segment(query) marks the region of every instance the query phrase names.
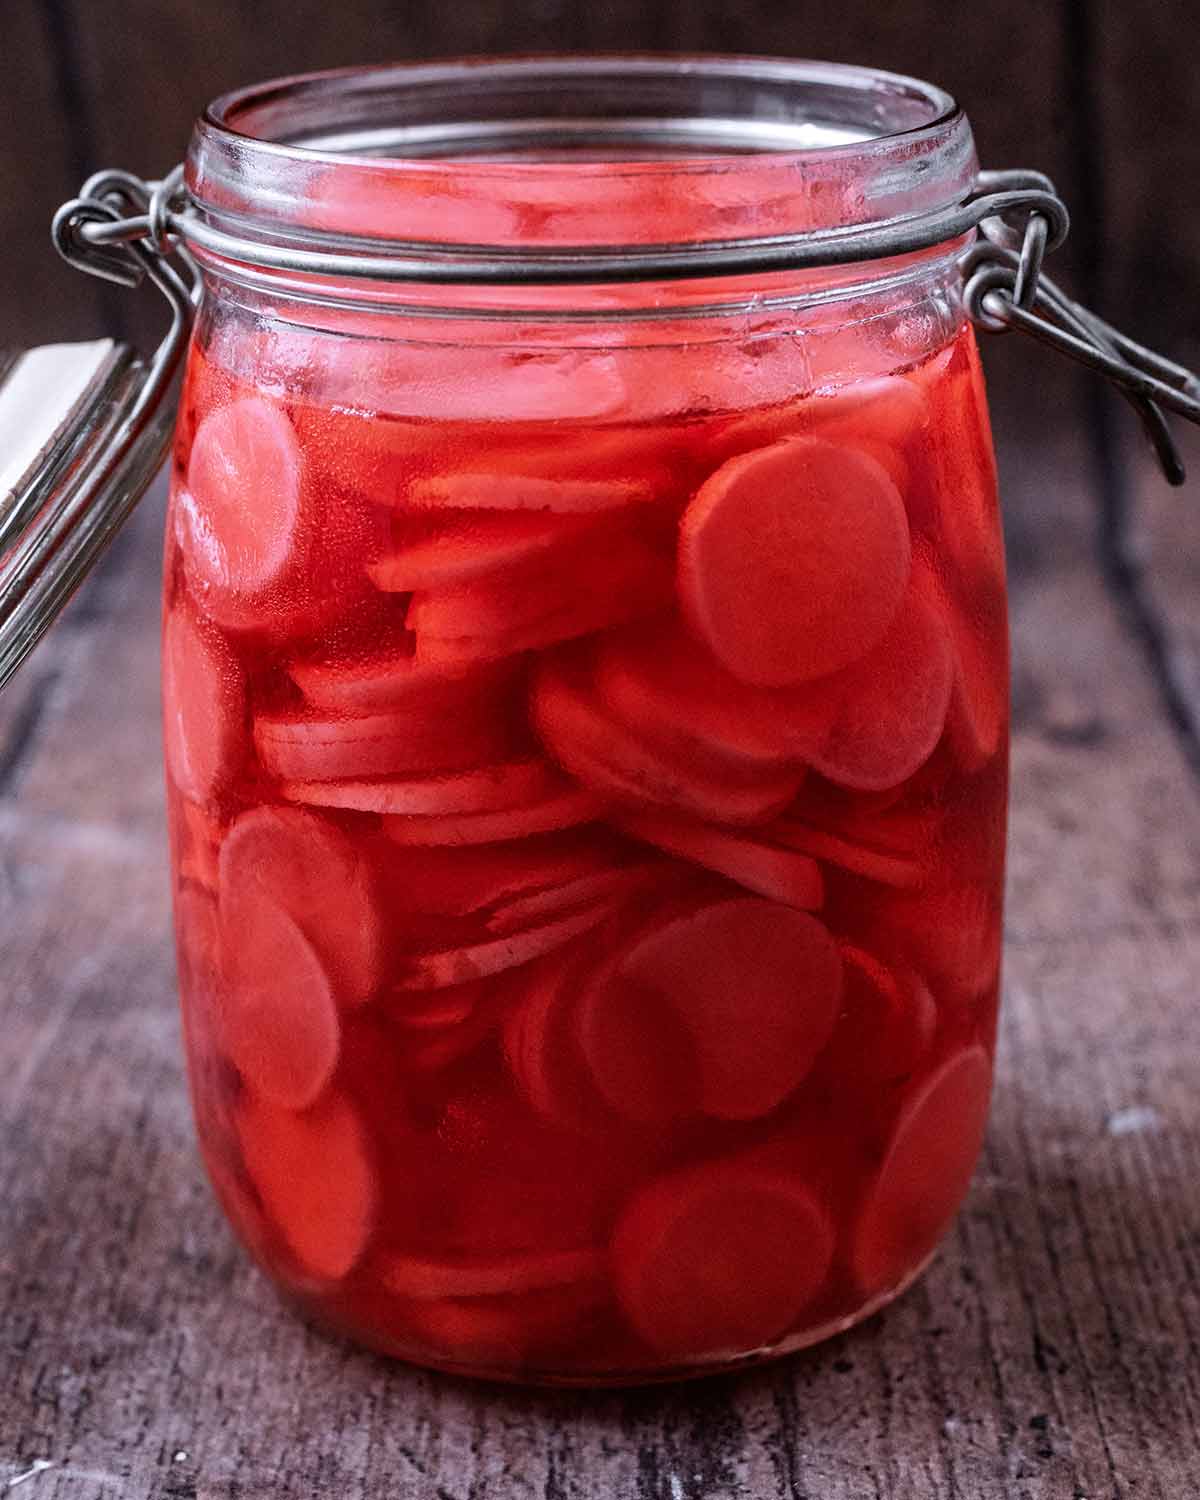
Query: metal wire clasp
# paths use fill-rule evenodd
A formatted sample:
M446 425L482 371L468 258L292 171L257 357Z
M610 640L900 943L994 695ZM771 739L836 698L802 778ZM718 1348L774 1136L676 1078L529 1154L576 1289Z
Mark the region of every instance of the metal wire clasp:
M1185 482L1186 472L1162 408L1200 424L1200 377L1127 337L1094 313L1072 300L1041 269L1051 226L1037 206L1025 214L1023 230L1015 230L1008 216L983 219L979 238L963 257L965 278L964 302L970 318L984 331L995 333L1022 331L1105 376L1114 383L1136 411L1167 480L1174 486ZM988 192L1033 180L1053 191L1050 181L1039 174L1002 172L979 174L979 188Z
M160 291L171 310L167 331L152 355L143 359L125 345L115 346L77 392L66 382L62 392L54 381L38 395L42 405L57 400L51 439L16 476L16 487L0 493L0 689L8 681L72 595L138 501L165 458L174 419L173 392L192 324L198 281L190 253L166 240L165 225L170 203L179 192L176 174L160 183L147 183L127 172L99 172L54 216L53 241L63 257L80 269L130 287L148 281ZM22 360L0 360L0 376L19 370Z

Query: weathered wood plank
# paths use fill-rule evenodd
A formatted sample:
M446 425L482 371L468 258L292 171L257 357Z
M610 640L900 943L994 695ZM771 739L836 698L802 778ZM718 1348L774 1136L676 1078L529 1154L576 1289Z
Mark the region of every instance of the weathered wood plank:
M50 223L55 208L80 187L81 121L55 49L49 10L40 0L11 0L5 7L2 75L5 125L0 131L0 246L4 246L0 296L0 347L97 337L102 315L94 284L61 263L50 244Z
M826 1348L747 1376L677 1389L595 1395L494 1391L386 1364L310 1332L281 1306L235 1248L199 1176L183 1092L167 939L155 700L157 517L141 516L108 611L80 636L15 795L0 797L0 1077L0 1415L0 1483L40 1457L55 1462L22 1491L34 1500L308 1500L317 1492L344 1500L634 1496L658 1500L858 1499L999 1500L1108 1496L1190 1500L1200 1462L1197 1245L1200 1235L1194 974L1200 959L1200 799L1119 618L1089 571L1035 543L1042 567L1017 588L1018 705L1006 1007L995 1113L984 1165L956 1233L922 1284L882 1318ZM1063 451L1064 471L1040 476L1048 494L1078 493L1077 455Z
M1195 767L1200 771L1200 599L1196 585L1200 576L1200 432L1177 422L1176 433L1189 473L1188 485L1180 491L1166 486L1150 455L1140 447L1126 447L1122 478L1129 491L1130 517L1127 550L1135 569L1136 599L1148 651L1161 680L1165 696L1178 721L1181 734L1190 739ZM1192 363L1200 363L1200 349L1197 345Z
M1200 263L1200 217L1195 212L1193 196L1200 181L1200 133L1197 129L1198 84L1194 48L1189 42L1196 15L1188 4L1126 5L1120 0L1102 0L1088 8L1096 39L1095 99L1104 221L1100 229L1107 250L1100 267L1104 303L1127 320L1133 336L1172 343L1177 354L1200 346L1200 311L1195 293L1197 267Z

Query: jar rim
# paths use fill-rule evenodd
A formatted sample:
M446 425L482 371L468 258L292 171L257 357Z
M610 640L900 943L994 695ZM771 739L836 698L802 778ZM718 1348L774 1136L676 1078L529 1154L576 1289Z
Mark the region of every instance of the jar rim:
M213 101L196 123L185 176L194 203L214 219L393 241L490 244L519 248L622 243L700 243L837 229L941 209L964 200L976 166L970 127L954 99L939 87L899 74L844 64L767 57L669 54L578 54L388 64L297 75L240 88Z
M186 162L185 184L194 210L189 243L205 267L261 282L259 269L296 276L288 290L327 296L325 277L356 279L355 299L395 296L395 284L525 286L633 281L648 288L646 307L659 301L656 289L674 281L679 297L708 296L702 284L710 272L724 278L724 292L784 289L774 275L909 254L943 257L974 225L960 210L971 195L978 165L967 117L944 89L898 74L850 65L768 57L666 54L573 54L389 64L298 75L241 88L214 101L197 122ZM902 230L879 240L857 232L877 226ZM809 291L822 273L804 273Z
M277 158L290 156L348 167L365 161L395 169L428 167L431 156L483 177L553 175L563 161L533 156L500 160L461 155L465 145L496 139L494 118L482 137L467 134L460 126L486 122L428 123L328 133L329 113L319 114L327 129L314 133L314 113L381 102L401 89L408 97L451 85L460 101L473 84L553 86L555 74L572 86L669 78L755 82L778 91L788 87L824 91L827 102L873 108L876 119L839 120L844 140L828 124L826 139L807 121L727 117L711 122L708 135L696 130L674 135L677 148L687 137L687 155L624 154L571 160L572 173L610 174L615 167L632 174L704 168L750 151L810 161L817 155L849 155L882 142L911 140L944 130L963 116L959 105L948 91L910 75L852 64L751 54L617 53L543 54L501 57L471 56L432 61L373 64L285 75L225 92L207 105L196 128L237 140L243 151ZM567 116L537 123L568 132ZM880 117L887 105L904 110L888 123ZM683 121L651 118L647 123L668 128Z

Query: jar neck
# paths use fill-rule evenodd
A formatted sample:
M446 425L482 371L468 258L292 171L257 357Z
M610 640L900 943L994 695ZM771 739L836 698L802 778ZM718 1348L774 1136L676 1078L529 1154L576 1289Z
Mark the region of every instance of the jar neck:
M470 246L513 258L587 248L688 247L699 252L734 241L814 234L917 217L964 200L978 167L969 125L948 94L899 75L833 65L754 58L575 57L471 61L352 70L284 80L230 94L213 104L196 126L187 162L187 184L200 213L217 229L320 249L344 245L414 245L446 255ZM842 296L951 254L956 246L939 246L901 260L730 278L699 275L619 287L440 288L267 272L212 257L205 266L226 277L302 299L470 312L530 310L555 316L611 310L617 315L736 305L749 299Z

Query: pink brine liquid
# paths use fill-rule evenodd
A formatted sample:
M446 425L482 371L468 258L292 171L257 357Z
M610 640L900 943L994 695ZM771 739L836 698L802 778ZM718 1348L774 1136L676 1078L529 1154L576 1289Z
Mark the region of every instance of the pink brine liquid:
M888 1300L925 1264L963 1197L986 1124L997 995L1007 742L1005 583L989 436L973 337L969 328L914 367L752 407L696 405L671 418L639 419L637 390L620 386L621 352L575 352L560 366L494 353L494 386L445 363L446 416L413 418L400 381L394 410L331 398L297 328L273 335L308 379L248 378L200 340L184 397L168 536L163 680L180 967L194 1104L208 1170L234 1227L272 1277L325 1322L414 1361L509 1379L605 1382L702 1371L812 1342Z

